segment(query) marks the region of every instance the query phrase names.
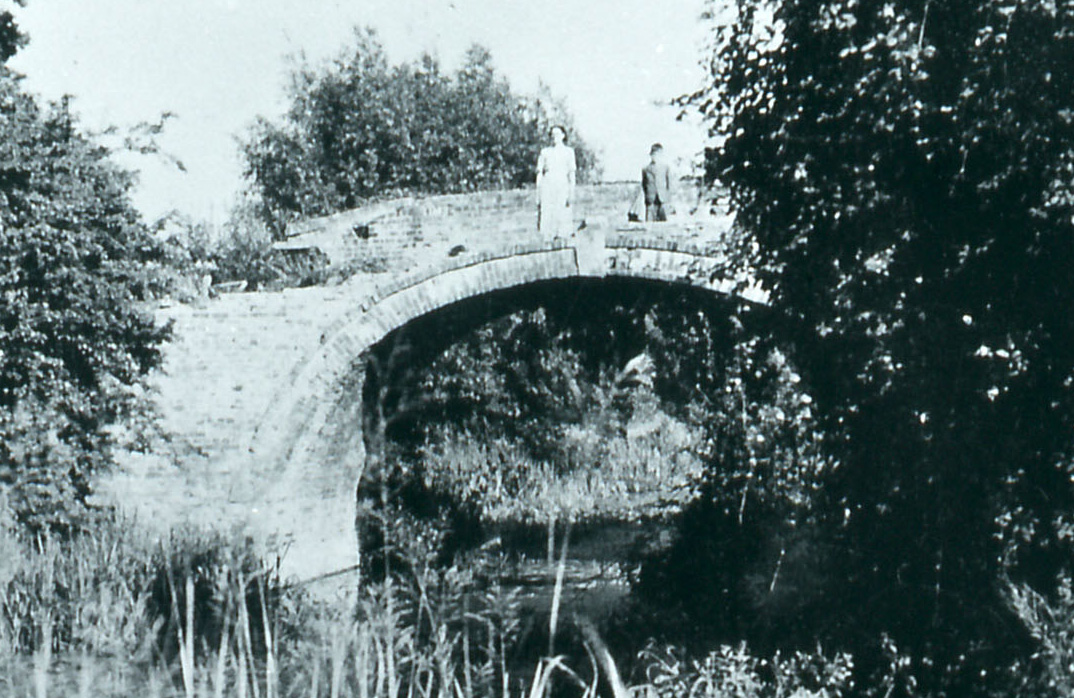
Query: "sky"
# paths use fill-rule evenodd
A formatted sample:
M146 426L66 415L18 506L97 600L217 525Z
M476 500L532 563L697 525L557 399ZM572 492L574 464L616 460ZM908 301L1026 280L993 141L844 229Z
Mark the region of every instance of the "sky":
M599 152L607 180L638 179L652 142L662 141L678 168L686 171L705 142L702 124L675 121L677 109L665 105L670 98L697 89L705 77L700 65L704 0L235 0L30 0L26 7L14 7L16 20L31 42L9 65L26 76L24 87L47 100L73 95L72 109L90 131L157 120L162 112L174 113L159 141L163 151L184 164L184 172L166 157L127 154L120 161L140 174L134 201L149 221L175 210L197 220L221 224L244 185L237 141L258 115L276 120L285 109L287 75L297 55L317 65L347 48L355 27L375 28L392 62L411 60L426 52L437 56L446 70L456 69L466 48L477 42L490 50L495 66L518 93L534 94L541 83L565 102L579 134Z

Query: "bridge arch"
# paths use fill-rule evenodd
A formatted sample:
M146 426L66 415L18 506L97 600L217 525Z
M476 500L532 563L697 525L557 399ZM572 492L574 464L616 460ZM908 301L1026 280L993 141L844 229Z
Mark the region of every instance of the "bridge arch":
M282 379L271 406L262 417L246 450L273 481L271 500L305 502L305 507L293 507L277 524L295 547L313 551L325 569L309 568L299 572L305 575L341 568L357 558L354 528L355 492L366 457L362 428L363 363L368 351L395 330L459 302L525 286L572 279L638 279L658 283L685 285L704 291L763 304L767 298L754 281L747 266L731 252L728 227L695 222L617 229L588 225L570 239L511 245L474 255L453 257L382 286L369 296L356 289L346 311L321 333L319 347Z

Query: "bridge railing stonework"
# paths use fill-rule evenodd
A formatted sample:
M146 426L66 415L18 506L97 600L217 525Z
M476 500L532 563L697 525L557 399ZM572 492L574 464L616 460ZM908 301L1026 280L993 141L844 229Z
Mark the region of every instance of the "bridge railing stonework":
M479 254L517 245L526 246L543 243L536 230L537 217L536 194L533 189L397 199L294 224L288 227L288 239L276 246L284 250L317 249L324 253L333 267L366 266L388 269L395 273L427 265L430 260L467 253ZM640 189L637 181L577 186L572 208L575 226L604 228L627 223L627 215ZM677 187L675 209L685 214L697 208L699 193L696 183L685 180Z
M434 198L433 202L384 204L398 218L382 217L378 235L359 239L351 229L370 214L353 212L310 223L304 241L342 232L358 241L397 247L411 255L403 273L359 273L340 286L222 297L203 309L179 307L162 311L177 320L178 339L165 353L165 371L158 379L163 425L175 434L174 443L188 443L188 463L148 463L133 455L125 477L118 478L112 491L149 506L156 519L187 518L237 524L290 545L284 571L307 578L345 567L355 561L355 488L363 466L362 405L363 359L369 349L404 324L462 300L532 283L577 278L629 277L679 284L764 303L764 294L752 280L749 267L730 253L732 228L729 217L684 218L670 223L625 226L631 186L591 190L590 202L600 199L611 214L589 216L583 229L567 239L540 239L533 228L531 191ZM371 248L354 247L348 254L368 254Z

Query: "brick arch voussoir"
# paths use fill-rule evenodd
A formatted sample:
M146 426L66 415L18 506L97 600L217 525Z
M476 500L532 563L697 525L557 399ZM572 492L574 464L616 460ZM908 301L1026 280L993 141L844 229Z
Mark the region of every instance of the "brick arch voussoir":
M748 275L707 250L685 249L658 239L614 247L599 245L587 254L581 247L514 248L502 256L488 255L396 282L368 298L356 299L353 309L324 332L320 349L291 373L286 384L262 420L249 450L283 468L290 463L301 466L317 453L316 446L335 403L338 389L365 351L408 322L462 300L530 283L584 276L637 278L672 284L684 284L722 295L737 295L753 302L764 303L763 293L750 285Z
M249 448L251 452L275 463L275 469L304 465L317 454L317 443L336 401L338 389L360 356L390 333L415 319L457 302L501 290L537 282L582 276L574 249L562 247L484 260L446 270L399 289L356 302L354 309L323 334L321 347L291 373L259 425Z
M343 290L342 300L351 307L322 328L320 346L282 377L275 399L260 420L248 448L259 475L271 478L269 500L286 509L285 501L296 500L286 519L278 519L278 526L296 546L334 560L355 554L353 522L356 514L356 489L366 462L361 413L364 372L359 368L370 348L407 323L460 301L534 283L582 277L600 278L627 277L692 287L722 295L731 295L764 304L764 294L752 282L748 268L742 268L718 249L707 248L671 235L643 239L636 236L605 237L598 228L590 236L579 235L566 246L560 240L528 247L516 246L424 267L417 275L397 278L368 296L368 286L353 285L353 291Z

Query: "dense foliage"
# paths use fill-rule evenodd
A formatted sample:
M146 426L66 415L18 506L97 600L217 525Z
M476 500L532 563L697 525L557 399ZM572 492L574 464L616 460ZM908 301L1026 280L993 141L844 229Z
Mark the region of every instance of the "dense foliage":
M701 461L693 452L701 438L689 398L678 404L668 399L669 387L681 378L665 361L684 358L667 345L680 339L666 324L691 302L676 293L662 299L643 285L601 289L585 284L529 291L526 301L538 305L496 317L499 302L473 304L390 337L367 376L367 389L385 388L380 396L367 393L367 404L381 405L384 435L434 488L450 493L494 519L544 520L558 508L566 518L609 517L629 520L656 514L656 502L689 499L688 486ZM688 325L709 342L704 348L695 347L694 354L712 350L713 371L720 371L727 321L699 311ZM463 323L488 312L490 319L469 332ZM597 312L576 312L580 293Z
M71 528L85 519L92 474L108 464L116 429L142 408L143 376L160 361L159 349L167 334L139 304L151 290L152 277L145 263L157 250L127 198L132 177L109 162L108 152L80 133L66 101L46 108L22 90L17 76L0 64L0 490L22 523L35 527ZM22 40L16 32L0 35L0 56L10 56ZM11 27L14 21L5 13L0 26Z
M1059 543L1069 539L1071 430L1074 423L1074 287L1069 275L1074 259L1074 5L1064 0L745 1L711 4L714 25L709 87L682 100L707 116L713 134L727 137L709 165L729 188L740 219L759 245L759 263L830 435L829 447L842 464L832 485L831 538L841 548L826 633L848 641L884 631L915 656L923 687L982 691L1025 644L999 592L1002 573L1045 586L1070 558Z
M355 32L354 45L325 67L299 65L291 78L290 107L280 124L260 118L242 145L247 174L264 203L267 219L280 226L292 217L321 215L352 208L372 199L411 194L437 194L520 187L535 180L538 151L546 143L549 126L559 123L569 126L571 120L554 100L524 97L514 94L505 80L495 72L489 52L476 46L469 50L461 67L453 74L444 73L436 59L426 54L416 62L391 65L372 30ZM595 174L596 162L592 151L574 135L570 143L577 151L580 181Z
M300 255L288 256L274 249L273 233L259 215L260 206L252 200L244 200L233 207L224 223L219 228L194 220L175 212L157 221L154 232L161 244L164 266L170 274L168 293L182 302L205 298L221 290L264 291L326 283L332 278L345 278L359 270L383 270L383 258L369 257L351 265L338 265L330 271L325 256L318 250L311 250Z
M658 607L660 629L676 628L675 639L698 638L698 625L732 627L771 624L772 617L804 606L795 590L818 590L816 572L825 563L804 528L816 518L816 495L832 464L823 455L809 397L786 354L758 336L768 335L764 314L744 303L637 282L581 283L527 289L525 301L538 306L497 317L498 308L511 307L511 294L466 305L397 334L371 356L365 404L380 411L367 422L367 436L383 432L386 443L369 443L372 452L395 448L387 464L398 469L393 492L432 513L447 502L474 514L485 523L538 523L558 519L591 524L632 522L653 531L687 510L678 544L645 561L638 597ZM698 605L697 594L719 590L722 603ZM463 323L485 312L494 318L469 332ZM634 641L641 642L645 630L633 629ZM386 476L369 468L366 479ZM652 553L667 544L644 544ZM578 299L585 297L586 312L579 312ZM738 547L713 550L734 540Z

